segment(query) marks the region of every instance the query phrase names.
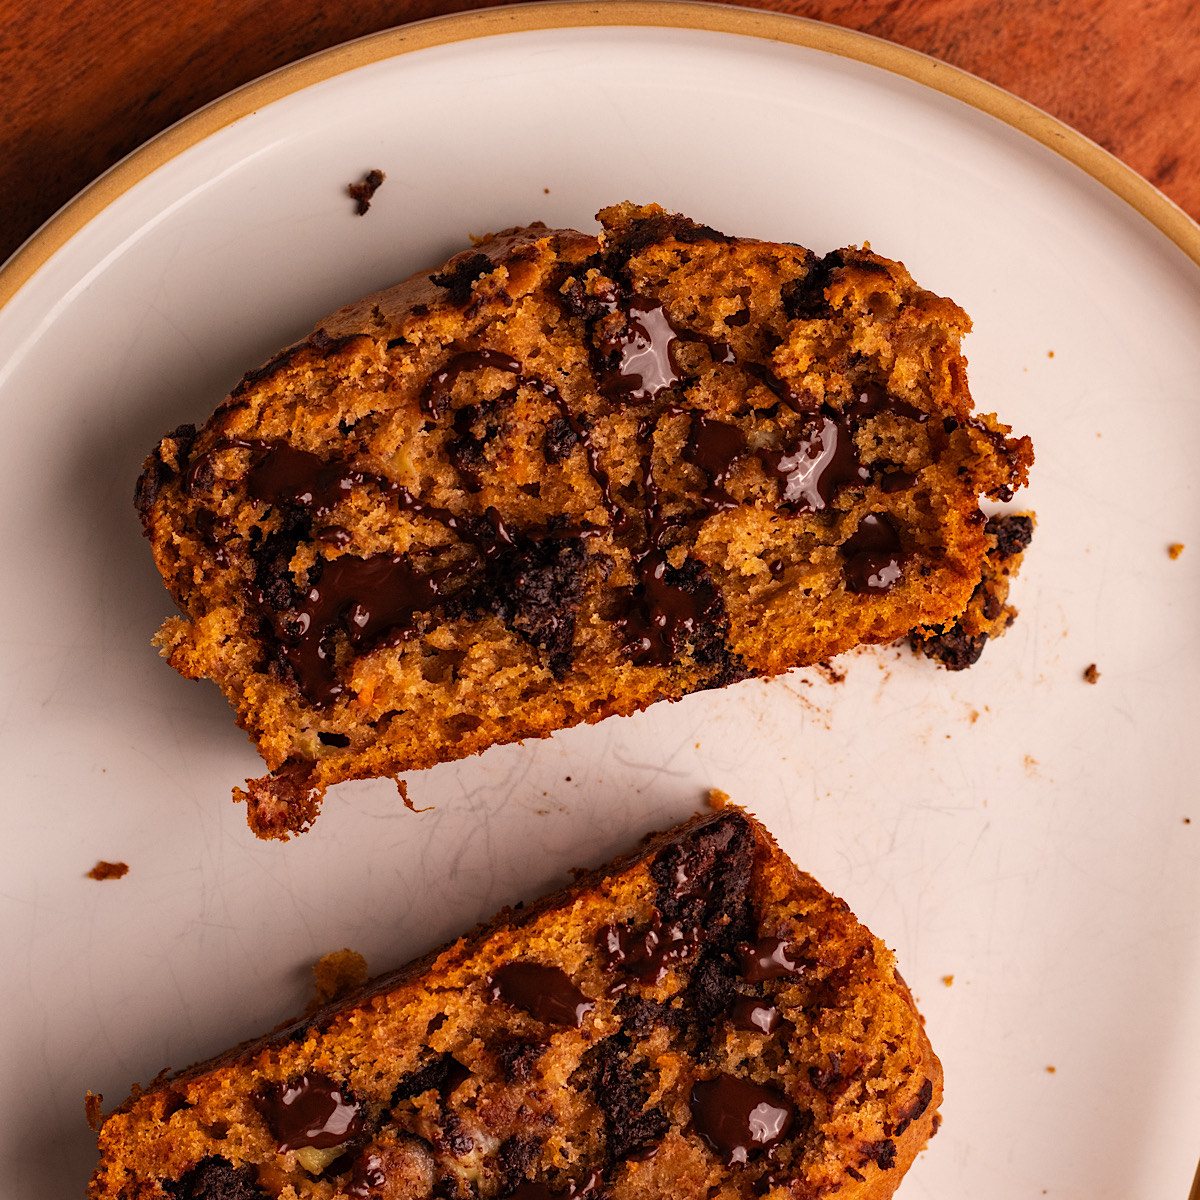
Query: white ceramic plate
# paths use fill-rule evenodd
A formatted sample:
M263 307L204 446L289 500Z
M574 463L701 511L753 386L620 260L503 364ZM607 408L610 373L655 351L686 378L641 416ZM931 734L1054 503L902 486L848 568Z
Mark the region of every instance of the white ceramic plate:
M133 1082L206 1056L299 1011L318 955L348 945L381 970L695 811L712 785L759 812L797 861L839 894L896 950L946 1067L945 1126L903 1186L909 1200L1184 1197L1200 1147L1200 798L1197 794L1200 373L1200 231L1083 140L985 86L893 47L784 18L699 7L611 6L615 27L589 26L591 8L511 10L383 36L287 71L183 124L78 201L0 276L12 297L0 313L0 501L3 785L1 1185L10 1196L78 1197L94 1158L82 1100L89 1087L116 1104ZM415 816L386 781L335 788L313 833L284 845L255 843L229 789L261 768L214 688L176 678L149 644L169 608L130 504L141 458L166 428L205 416L240 375L344 302L440 260L474 233L534 219L585 226L604 202L656 200L719 228L826 249L865 239L974 314L968 349L976 401L1035 438L1037 535L1014 595L1022 617L973 670L956 676L895 650L851 656L837 685L810 673L730 689L411 777ZM344 186L375 166L388 174L368 216L355 216ZM126 878L100 884L84 876L99 858L129 863ZM1106 173L1142 213L1095 180Z

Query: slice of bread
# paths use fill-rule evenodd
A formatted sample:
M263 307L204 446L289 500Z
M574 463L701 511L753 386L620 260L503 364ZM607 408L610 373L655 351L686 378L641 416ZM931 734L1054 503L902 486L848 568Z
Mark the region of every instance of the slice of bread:
M650 839L639 851L530 906L502 912L490 925L262 1039L138 1091L102 1123L90 1200L417 1200L425 1197L629 1200L775 1197L879 1200L890 1195L936 1126L943 1074L891 955L839 900L796 869L761 826L741 810L731 807Z
M159 644L177 671L218 682L271 771L247 786L250 824L262 836L287 836L311 823L327 785L356 777L389 776L736 681L825 660L860 643L889 643L916 628L951 626L981 581L989 542L979 498L1010 499L1032 463L1032 447L991 416L974 415L959 343L970 321L954 303L918 288L902 265L853 247L818 258L803 247L728 237L657 208L625 205L603 211L600 237L536 226L503 232L410 281L339 311L308 338L245 377L204 428L181 427L160 441L138 484L137 503L162 576L184 615L165 622Z

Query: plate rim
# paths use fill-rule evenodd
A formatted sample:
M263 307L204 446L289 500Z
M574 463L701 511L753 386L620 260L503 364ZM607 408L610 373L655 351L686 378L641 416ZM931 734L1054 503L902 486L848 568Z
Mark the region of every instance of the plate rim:
M1084 172L1130 206L1200 267L1200 224L1144 178L1097 143L1045 111L994 84L919 51L859 31L790 14L698 0L537 0L525 3L441 15L372 33L325 49L253 79L192 112L154 136L101 174L34 232L0 268L0 313L44 264L105 209L159 167L229 125L263 107L313 85L357 68L419 50L510 33L572 28L651 27L725 33L790 44L875 66L958 100L1032 138Z

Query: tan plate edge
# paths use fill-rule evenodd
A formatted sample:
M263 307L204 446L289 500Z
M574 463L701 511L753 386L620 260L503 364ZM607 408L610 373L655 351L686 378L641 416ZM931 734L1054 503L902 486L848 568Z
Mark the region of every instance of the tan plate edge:
M590 26L647 26L729 33L783 42L860 61L912 80L983 111L1036 140L1086 172L1143 216L1200 266L1200 225L1137 173L1095 143L1043 111L990 83L921 53L856 31L790 15L697 0L549 0L437 17L373 34L317 53L250 82L207 105L163 131L108 170L52 217L0 268L0 308L77 232L132 186L187 149L256 110L308 86L362 66L416 50L505 33Z

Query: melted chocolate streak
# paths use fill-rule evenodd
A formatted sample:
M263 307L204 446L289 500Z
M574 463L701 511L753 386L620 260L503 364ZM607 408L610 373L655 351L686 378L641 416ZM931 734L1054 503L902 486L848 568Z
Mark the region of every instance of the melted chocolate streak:
M780 485L780 503L794 512L822 511L845 485L870 482L871 474L858 460L852 433L857 420L886 411L923 422L929 415L869 383L842 414L826 405L816 408L760 363L740 363L729 342L677 330L660 302L633 295L620 306L614 296L601 301L606 313L625 312L625 328L598 340L597 355L602 394L619 403L649 404L686 379L674 364L671 348L678 339L708 344L714 364L738 365L805 419L798 437L782 449L753 452ZM339 623L355 647L395 645L414 635L416 615L428 611L463 581L468 566L418 574L403 556L377 555L365 559L346 556L326 561L320 578L291 617L279 617L262 604L299 686L311 702L326 707L345 691L336 677L330 637ZM666 536L685 518L664 516L652 466L653 431L662 415L692 418L683 458L704 471L710 482L699 498L709 511L718 512L739 506L724 488L736 465L751 454L741 428L672 404L639 422L638 441L647 447L640 464L646 505L646 545L633 562L639 580L616 623L628 635L625 648L637 665L669 666L684 642L720 605L711 583L685 588L672 580L666 553ZM497 562L516 542L494 507L486 509L487 526L415 499L408 490L386 478L279 443L225 438L191 460L182 482L187 495L203 490L211 479L213 455L229 449L249 449L254 457L248 476L249 494L264 503L291 505L323 518L357 486L376 486L405 512L437 521L477 551L485 566ZM421 397L421 408L436 422L446 413L455 381L464 373L490 369L506 372L553 403L581 446L615 533L627 532L633 522L616 500L587 428L554 385L523 373L520 362L505 353L485 348L462 351L432 375ZM843 548L851 591L886 592L901 579L900 539L886 518L867 517ZM456 411L451 459L472 491L481 487L468 455L483 445L470 432L483 407L471 404ZM229 559L211 517L200 532L223 564ZM335 525L316 536L335 545L344 544ZM587 536L600 530L582 529L558 536Z
M929 414L890 396L878 384L868 383L842 413L825 404L815 411L786 384L760 365L751 363L742 366L806 419L798 435L782 450L759 449L754 453L779 483L781 504L796 513L824 510L845 485L870 483L871 472L860 463L852 434L860 419L888 412L924 423ZM691 430L683 457L708 472L712 486L701 496L707 506L716 511L738 505L722 488L734 466L750 453L743 433L737 426L693 414ZM906 486L912 486L916 479L896 472Z
M594 1009L594 1002L586 997L563 971L557 967L531 962L513 962L502 965L486 981L489 999L502 1000L529 1013L539 1020L552 1024L580 1028L586 1015Z
M703 932L699 927L678 922L663 925L661 913L655 908L650 926L639 931L629 924L603 926L598 935L598 944L605 958L605 969L609 974L619 971L628 978L649 986L658 985L666 975L672 963L684 961L694 956L701 944ZM627 988L627 978L615 980L608 990L609 997L617 996Z
M398 644L414 634L416 616L433 608L471 568L449 567L424 575L414 570L404 556L383 554L362 558L346 555L325 562L319 582L308 589L299 608L290 616L280 616L259 600L302 692L313 703L324 707L340 697L345 687L336 677L329 635L340 623L353 645L365 648ZM493 507L485 510L486 526L458 516L448 510L416 500L407 489L386 478L340 462L328 463L311 453L280 443L227 439L217 443L189 465L183 485L190 494L197 490L215 454L228 449L249 449L256 457L247 477L249 495L268 504L289 504L318 517L325 516L357 486L376 486L404 511L437 521L476 549L485 565L499 561L516 540Z
M255 1099L282 1153L306 1147L327 1149L341 1144L363 1129L363 1117L358 1105L339 1084L321 1074L305 1074L289 1083L267 1084Z
M696 1082L692 1089L690 1104L694 1125L701 1138L730 1164L745 1163L758 1151L772 1148L785 1138L795 1119L795 1109L790 1100L774 1088L725 1074L719 1074L711 1080Z

